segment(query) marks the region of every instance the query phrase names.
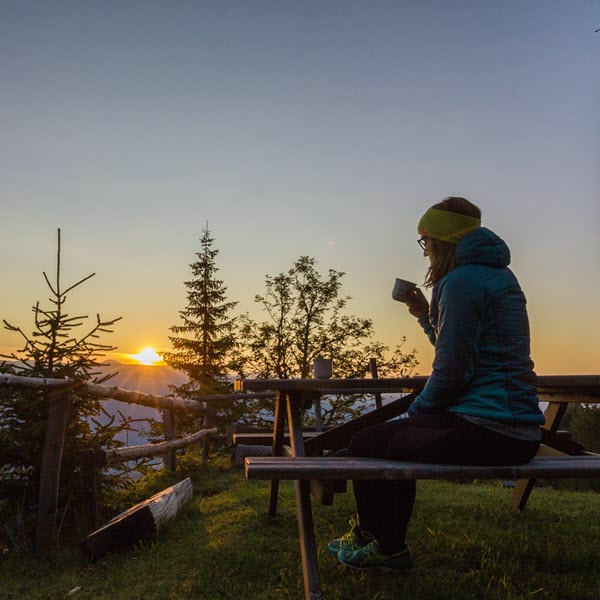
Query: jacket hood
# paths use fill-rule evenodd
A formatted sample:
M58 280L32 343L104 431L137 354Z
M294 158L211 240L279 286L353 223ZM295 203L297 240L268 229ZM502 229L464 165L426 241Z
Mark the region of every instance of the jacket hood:
M493 267L502 268L507 267L510 263L510 250L504 241L498 236L490 230L484 227L480 227L467 234L458 244L455 251L455 257L457 265L474 264L480 264Z

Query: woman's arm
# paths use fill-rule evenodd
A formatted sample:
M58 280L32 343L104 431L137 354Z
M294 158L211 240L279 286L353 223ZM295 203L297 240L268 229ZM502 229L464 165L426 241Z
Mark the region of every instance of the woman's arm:
M425 387L410 407L408 415L443 412L457 401L473 376L478 341L480 336L481 320L480 309L481 303L477 301L476 294L461 277L452 277L444 281L439 292L439 320L432 373Z
M421 289L417 288L411 293L410 301L407 304L409 312L411 315L417 318L419 323L428 337L432 345L435 345L436 341L436 333L429 320L429 304Z

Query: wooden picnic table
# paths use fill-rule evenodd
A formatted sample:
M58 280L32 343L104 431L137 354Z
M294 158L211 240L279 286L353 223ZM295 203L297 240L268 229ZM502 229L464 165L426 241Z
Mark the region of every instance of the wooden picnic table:
M293 457L318 456L325 450L334 450L348 447L352 435L364 428L399 416L407 411L408 407L426 383L428 377L409 377L411 378L351 379L248 379L235 381L235 391L240 392L276 391L275 419L272 442L272 456L282 456L286 454ZM549 402L545 412L545 440L549 445L544 445L540 454L544 456L565 456L564 448L554 436L570 402L598 402L600 397L600 375L574 376L560 376L538 376L537 383L540 400ZM330 429L305 441L301 426L301 412L323 395L367 394L368 393L407 393L405 395L342 425ZM312 481L304 479L294 481L296 503L305 591L306 599L321 598L321 590L310 495ZM520 480L512 496L511 506L516 509L524 508L535 480ZM273 517L276 512L279 480L271 479L268 512ZM284 446L284 432L286 419L289 427L290 448Z

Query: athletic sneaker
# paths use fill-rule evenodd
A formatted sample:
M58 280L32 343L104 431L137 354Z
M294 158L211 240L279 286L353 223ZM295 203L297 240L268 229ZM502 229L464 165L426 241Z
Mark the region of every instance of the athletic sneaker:
M354 519L350 519L349 522L351 529L348 533L344 534L341 538L332 540L327 547L328 551L337 559L338 554L342 549L354 551L364 546L374 539L370 532L362 531Z
M364 571L404 571L412 566L412 562L408 548L394 554L389 555L385 555L380 552L378 542L375 540L360 548L345 547L338 552L337 558L344 566L354 569Z

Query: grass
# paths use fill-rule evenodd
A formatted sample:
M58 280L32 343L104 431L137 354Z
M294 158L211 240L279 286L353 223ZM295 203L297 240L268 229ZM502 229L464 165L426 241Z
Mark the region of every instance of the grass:
M383 575L348 572L340 568L324 549L327 542L347 530L347 521L353 511L352 492L337 496L333 507L315 506L315 525L324 598L328 600L365 599L376 600L437 598L442 599L600 599L600 496L592 492L557 491L547 488L533 490L527 509L518 515L507 510L510 491L495 485L465 485L436 481L419 483L417 503L408 539L417 566L405 575ZM263 600L304 597L293 489L291 481L280 484L279 516L271 522L265 514L267 482L248 482L241 472L230 468L224 458L203 469L191 457L182 463L182 472L175 475L159 473L141 484L125 501L133 503L188 475L194 477L195 497L172 522L165 526L157 542L90 564L75 547L61 549L52 564L40 565L22 553L14 552L0 556L0 598L5 599L207 599Z

